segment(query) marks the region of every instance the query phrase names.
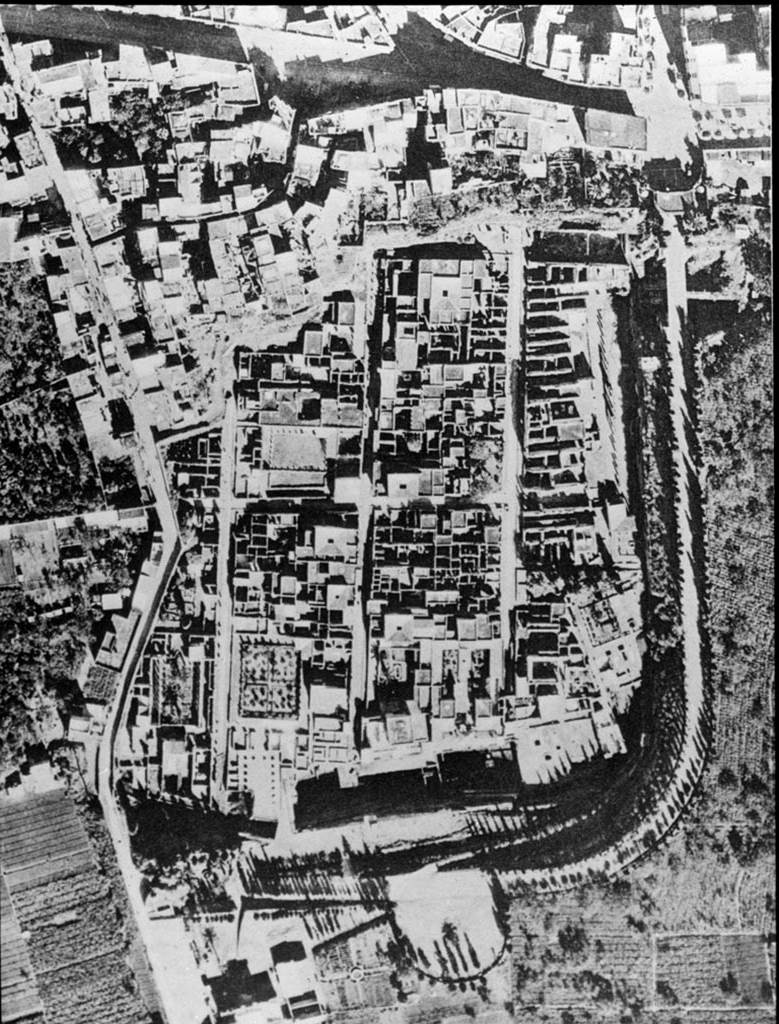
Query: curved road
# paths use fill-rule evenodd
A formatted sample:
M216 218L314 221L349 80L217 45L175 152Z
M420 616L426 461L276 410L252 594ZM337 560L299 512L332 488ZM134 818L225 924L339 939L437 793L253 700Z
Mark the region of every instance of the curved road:
M551 869L519 871L522 881L548 888L568 888L595 874L614 873L642 856L675 824L695 789L705 764L707 716L700 637L700 604L696 578L693 530L690 515L689 474L696 472L687 439L688 426L681 318L686 309L685 246L674 220L667 219L666 267L669 309L667 336L671 375L677 524L680 552L686 706L682 746L672 782L648 818L600 852ZM396 53L346 64L305 62L289 66L288 90L296 91L308 114L343 85L353 93L355 80L364 83L367 94L409 95L430 84L494 88L576 104L584 99L574 87L563 87L524 69L499 65L487 57L482 65L465 46L459 58L456 43L441 44L440 36L426 22L414 17L396 39ZM124 662L121 684L110 713L99 757L99 794L144 940L153 948L136 870L132 864L126 825L113 794L113 744L124 715L130 682L179 551L178 531L142 395L137 390L128 396L162 527L163 550L156 596L145 611ZM73 231L89 273L97 308L123 353L115 317L102 289L100 274L52 140L33 119L31 125L73 221ZM83 10L63 8L34 11L30 8L5 7L1 15L6 30L35 31L44 15L48 27L41 33L84 38ZM118 26L128 18L144 21L141 15L100 15L104 28L85 38L132 38ZM549 836L570 835L571 848L576 849L576 826L587 818L579 815L550 828ZM0 35L6 65L23 100L31 98L17 74L4 33ZM602 92L598 98L603 108L630 111L625 95ZM202 45L180 34L177 41L181 49ZM165 980L157 978L165 1005ZM312 95L310 85L320 82L320 92ZM203 37L210 36L205 26L197 26ZM123 367L132 380L129 359ZM587 99L591 106L593 95L588 89ZM174 21L177 33L181 32L180 22Z
M708 752L711 709L708 705L702 650L701 609L698 580L703 578L702 566L696 566L694 527L691 515L690 480L697 472L687 435L692 426L687 402L688 384L685 377L682 324L687 311L686 270L687 250L674 216L665 215L664 223L666 237L665 262L668 303L668 323L666 332L671 380L671 400L676 517L679 549L680 579L680 600L682 611L685 712L683 738L670 785L638 827L628 829L620 838L598 853L578 859L574 857L557 867L509 872L514 879L536 887L559 890L571 888L593 876L614 874L647 855L676 824L695 791L704 769ZM545 836L540 837L538 849L543 849L544 838L559 842L562 836L570 836L570 849L576 850L578 829L591 817L587 813L550 826ZM441 863L453 865L469 858L472 854L453 854ZM507 848L512 846L512 840L504 835L496 844Z

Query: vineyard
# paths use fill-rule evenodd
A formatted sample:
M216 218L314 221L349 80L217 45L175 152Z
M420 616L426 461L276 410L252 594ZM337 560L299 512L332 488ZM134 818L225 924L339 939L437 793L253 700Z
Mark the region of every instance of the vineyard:
M41 921L56 918L69 912L73 906L88 905L105 898L107 891L107 883L105 879L89 870L87 865L85 870L66 874L62 878L45 882L25 892L24 900L20 901L17 913L20 922L25 930L38 927Z
M747 1005L771 1005L772 991L767 975L765 952L759 936L709 934L705 935L666 936L655 938L656 958L655 992L658 1004L677 1005L692 1007L733 1007Z
M113 895L113 884L99 868L89 838L77 814L76 806L60 789L0 807L0 829L3 865L13 906L23 932L48 1024L80 1024L88 1017L90 1024L141 1024L150 1018L137 993L136 983L127 962L128 937L125 930L125 918Z
M532 1024L557 1021L563 1024L630 1020L639 1024L670 1024L697 1019L687 1013L700 1008L737 1012L740 1024L767 1023L774 999L765 938L757 933L718 932L671 933L662 925L663 909L654 901L651 871L643 866L638 877L618 878L569 895L541 896L530 894L513 904L511 928L514 1005L522 1019ZM675 892L668 875L655 875L653 884L667 893ZM703 898L700 887L691 897Z
M58 969L69 962L83 963L93 955L121 950L122 936L115 920L102 912L105 908L104 900L71 904L71 909L63 913L61 917L50 916L46 922L30 931L28 943L32 959L39 974ZM67 879L62 885L68 885Z
M596 889L582 891L578 896L568 894L550 898L534 897L513 905L512 939L515 1005L523 1007L573 1007L592 1010L597 1018L639 1011L649 1003L651 995L651 937L631 915L632 905L626 896L616 891L608 902L595 901Z
M117 952L107 952L75 964L65 965L57 969L38 975L39 987L46 1010L48 1024L83 1024L86 1010L90 1024L115 1024L120 1021L129 1024L146 1024L148 1017L134 993L132 976L122 955Z

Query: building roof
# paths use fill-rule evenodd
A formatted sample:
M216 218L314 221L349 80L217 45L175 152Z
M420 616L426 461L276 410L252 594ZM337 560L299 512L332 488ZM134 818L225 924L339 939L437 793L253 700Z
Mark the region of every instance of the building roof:
M646 119L640 117L597 110L592 108L587 108L584 121L584 131L586 144L598 148L620 148L638 150L645 150L647 145Z

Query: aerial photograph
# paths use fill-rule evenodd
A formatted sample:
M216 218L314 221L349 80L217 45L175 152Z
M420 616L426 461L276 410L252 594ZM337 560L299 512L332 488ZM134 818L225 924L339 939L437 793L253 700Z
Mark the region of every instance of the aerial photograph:
M274 5L0 4L0 1024L771 1024L776 1018L771 10L769 5Z

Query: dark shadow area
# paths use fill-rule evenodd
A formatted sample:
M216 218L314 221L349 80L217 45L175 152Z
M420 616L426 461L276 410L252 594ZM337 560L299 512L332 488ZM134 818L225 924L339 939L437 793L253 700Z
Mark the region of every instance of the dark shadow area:
M217 854L240 847L243 833L260 838L271 838L275 831L275 825L254 821L239 815L225 815L213 810L189 805L182 802L162 801L150 797L134 795L131 799L125 796L122 801L126 813L132 840L133 857L153 861L158 869L172 866L180 858L196 852Z
M244 61L244 52L236 31L230 27L154 15L141 15L67 5L40 8L33 5L3 5L2 22L7 33L35 38L68 39L103 45L115 45L117 38L127 44L175 51L236 62Z
M411 13L406 25L396 34L394 52L348 62L313 59L290 62L286 67L286 79L278 87L281 97L296 107L303 119L337 109L345 109L418 95L431 86L495 90L550 102L589 106L620 113L633 113L626 92L610 89L590 89L549 79L536 70L502 61L476 52L460 42L446 37L421 17ZM251 51L250 58L259 71L267 66L267 58L258 51Z

